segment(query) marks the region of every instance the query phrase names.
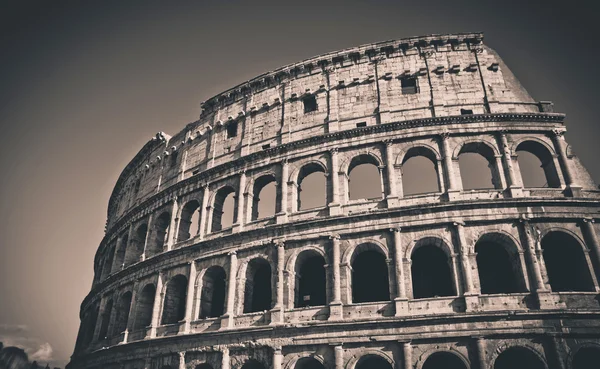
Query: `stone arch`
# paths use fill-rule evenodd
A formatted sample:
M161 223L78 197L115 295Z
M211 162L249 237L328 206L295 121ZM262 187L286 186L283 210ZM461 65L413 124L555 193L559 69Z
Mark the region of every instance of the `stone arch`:
M200 296L200 308L198 314L198 319L218 317L224 314L225 310L225 301L227 290L227 275L223 267L219 265L213 265L203 271L198 276L196 285Z
M417 369L470 369L470 362L464 355L451 347L447 349L432 348L426 351L419 359L416 366Z
M436 193L441 191L442 185L441 178L442 174L437 166L440 158L437 152L430 145L420 144L414 144L403 152L396 158L397 162L396 166L400 168L402 175L402 191L404 196L416 195L426 193ZM419 182L417 187L413 178L419 178ZM418 162L419 158L425 158L424 162Z
M426 143L412 143L407 146L400 151L396 157L395 162L395 166L401 165L408 160L411 156L415 154L419 154L428 158L433 161L437 161L441 160L441 156L437 148L433 146Z
M312 173L315 171L319 171L325 174L325 175L329 175L329 171L327 165L319 160L313 159L301 163L301 165L295 167L291 172L288 178L288 182L292 182L293 183L298 184L303 170Z
M120 295L118 300L116 313L113 331L114 334L120 334L127 329L131 307L132 299L132 291L125 291Z
M526 277L523 273L524 267L521 262L520 250L519 245L513 237L504 232L488 231L479 236L473 248L476 255L476 260L479 274L480 288L482 294L513 293L526 292L526 285L525 281Z
M246 193L250 195L252 201L248 205L251 211L251 220L273 216L278 212L278 205L280 202L280 193L277 178L274 172L264 172L266 173L261 173L256 177L251 180L247 187ZM262 191L268 186L273 184L275 185L275 192L274 197L272 200L273 204L272 209L272 214L265 215L261 215L259 211L259 204Z
M152 230L150 234L150 239L146 248L146 258L153 256L162 252L166 246L167 242L167 236L169 232L170 225L171 219L171 214L167 211L162 211L160 215L153 220L152 225Z
M262 256L257 256L244 263L239 269L239 275L243 281L245 281L242 292L243 296L243 313L249 313L262 311L271 309L273 304L273 267L268 259ZM258 283L262 288L255 288Z
M556 292L565 291L595 291L595 288L592 275L587 258L585 243L571 232L567 230L554 228L543 233L540 240L543 257L552 291Z
M495 144L490 140L483 137L479 137L477 138L473 138L462 141L455 147L453 152L452 159L457 160L461 152L470 152L470 150L476 150L485 153L486 159L491 160L496 156L499 156L500 154ZM481 148L486 147L483 149Z
M267 369L268 367L264 365L265 364L258 360L253 358L248 358L240 368L241 369Z
M404 254L404 258L410 259L415 250L425 244L431 244L435 245L440 248L446 253L448 257L452 257L455 254L452 246L452 242L439 234L430 233L421 236L421 237L408 244Z
M379 154L374 150L362 150L349 157L345 159L340 167L339 171L348 175L352 169L358 165L365 163L370 163L376 166L380 167L384 165L384 162Z
M161 293L164 297L162 305L161 322L162 325L174 324L177 323L185 318L186 301L188 281L187 277L182 274L177 274L170 279L164 286L164 293Z
M232 210L233 214L231 216L232 224L235 223L239 215L237 212L237 204L236 193L236 189L231 185L227 184L220 187L220 188L213 192L212 197L210 201L212 211L211 222L211 232L215 232L219 231L223 228L223 224L224 206L226 201L232 196L234 201Z
M148 283L142 288L138 298L136 298L136 305L133 329L136 330L145 328L151 325L152 321L152 315L153 311L154 301L156 297L156 286L152 283Z
M327 179L330 174L326 165L318 160L310 160L303 163L292 172L289 182L293 184L293 210L295 211L318 207L325 207L331 198L328 181ZM312 206L306 206L306 195L302 195L302 182L310 176L317 185L313 192L322 193L323 197L322 203L318 202ZM322 173L322 178L318 178L318 173ZM315 198L314 193L311 197ZM335 172L333 175L337 175Z
M294 307L299 308L309 306L324 306L327 302L327 277L325 268L326 262L325 254L322 251L315 248L309 248L300 251L295 255L293 267L294 284Z
M114 302L113 298L111 297L106 304L103 311L101 315L101 321L99 334L98 339L101 340L108 338L108 332L110 320L112 313Z
M548 366L543 356L536 350L528 345L510 345L512 346L498 347L494 352L494 356L492 361L493 365L492 369L505 369L514 368L517 362L521 365L523 365L529 369L548 369Z
M389 256L386 249L380 242L366 241L352 248L352 253L346 264L351 266L351 292L352 302L356 303L365 302L386 301L390 300L391 292L390 273L388 265Z
M422 298L443 297L456 296L458 292L455 285L453 258L454 254L449 246L440 237L424 237L415 242L410 255L411 265L411 274L413 297L414 299Z
M496 157L500 156L499 152L494 144L484 139L470 139L463 142L456 147L453 154L453 160L459 161L458 165L461 173L462 188L465 190L480 189L501 189L503 186L503 181L501 177L500 169L497 165ZM481 158L485 159L490 175L491 186L487 185L471 183L471 177L467 175L472 171L477 172L477 178L487 171L482 167ZM460 157L466 154L477 154L468 160L472 163L462 163ZM471 165L476 165L475 169ZM468 164L471 166L465 166Z
M513 143L511 151L512 155L517 157L517 163L521 172L521 175L524 187L546 187L544 186L535 186L532 181L527 178L523 178L523 170L521 167L521 161L518 160L519 152L526 152L535 157L536 157L539 162L542 173L538 173L538 175L543 175L546 181L547 186L551 188L561 188L561 182L558 170L556 166L555 161L556 154L553 148L544 141L536 137L525 137Z
M359 353L354 355L350 358L345 366L345 369L359 369L361 365L361 360L363 363L365 359L371 357L375 357L384 360L390 367L392 369L395 367L395 362L392 356L385 352L381 350L370 348L365 349L361 349Z
M148 230L148 226L146 222L138 225L133 233L133 237L129 240L129 244L128 249L125 255L125 265L127 266L139 262L144 252L145 243Z
M370 200L385 197L385 192L381 170L383 166L383 162L377 154L373 152L366 151L353 156L354 157L348 159L342 164L340 172L345 174L346 191L345 192L347 201L365 199ZM371 166L372 175L377 175L380 181L372 181L368 189L362 189L362 195L355 195L357 189L353 189L352 182L353 170L359 166Z
M296 368L297 363L306 359L314 360L324 367L322 368L325 369L326 367L325 363L324 358L320 355L313 353L309 355L306 355L302 353L297 353L293 354L286 355L287 361L282 368L287 369L302 369L300 368Z
M177 237L178 242L186 240L195 236L200 233L200 219L201 201L194 198L187 201L180 211L179 218Z
M575 347L569 354L568 361L568 365L569 369L595 369L600 361L600 344L593 342L586 342Z

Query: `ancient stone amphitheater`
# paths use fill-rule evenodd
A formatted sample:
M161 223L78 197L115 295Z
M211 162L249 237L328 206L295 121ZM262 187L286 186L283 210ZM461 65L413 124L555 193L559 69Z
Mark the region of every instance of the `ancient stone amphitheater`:
M203 102L200 118L173 136L159 133L125 167L110 198L105 236L96 253L94 286L81 305L81 328L69 368L336 369L598 368L600 361L599 245L600 191L564 139L564 115L553 112L552 103L534 101L495 52L482 43L482 33L419 37L371 44L314 57L256 77ZM372 189L371 196L362 196L355 183ZM538 163L527 170L526 159Z

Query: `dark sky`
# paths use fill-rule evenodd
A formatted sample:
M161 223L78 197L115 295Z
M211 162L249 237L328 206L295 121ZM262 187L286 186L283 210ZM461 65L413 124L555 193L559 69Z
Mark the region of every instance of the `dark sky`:
M596 181L600 180L598 125L593 111L597 108L600 77L597 11L584 2L565 1L535 5L525 1L415 1L301 1L272 3L243 1L196 2L162 1L119 1L69 2L55 1L4 1L0 7L0 118L3 141L0 151L0 339L28 347L31 355L63 365L71 355L79 322L78 306L91 287L93 255L103 235L107 203L113 186L122 169L148 139L160 130L173 134L198 117L200 102L223 90L269 70L322 53L371 42L436 33L485 31L486 43L497 51L536 100L553 100L557 111L567 113L568 139Z

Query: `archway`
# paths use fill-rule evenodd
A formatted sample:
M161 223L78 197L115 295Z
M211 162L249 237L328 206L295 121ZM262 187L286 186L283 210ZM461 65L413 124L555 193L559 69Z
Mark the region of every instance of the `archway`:
M164 298L161 324L165 325L170 324L174 324L184 319L185 315L187 288L188 281L186 277L182 275L177 275L169 280L166 287Z
M296 282L295 307L318 306L326 305L326 284L325 261L321 255L315 252L305 251L298 256L295 269L296 273Z
M545 365L537 355L527 348L521 347L511 347L502 352L495 360L493 369L513 369L517 368L538 369L546 369Z
M356 364L355 369L393 369L392 365L386 360L378 355L369 354L360 358Z
M219 266L211 266L205 273L202 279L201 301L201 305L199 318L202 319L210 317L218 317L223 315L226 291L226 274L223 268Z
M267 260L260 258L255 258L248 263L246 274L245 296L244 303L244 313L257 312L271 309L272 301L271 276L271 266Z
M133 329L135 330L145 328L151 325L152 319L153 308L156 292L155 286L152 284L147 284L143 289L136 304L136 312Z
M565 291L594 291L595 289L587 262L581 246L577 240L572 236L564 232L558 231L552 231L545 235L542 240L541 245L543 252L543 256L547 271L552 291L558 292Z
M297 184L297 190L298 194L297 203L297 210L303 210L327 206L327 185L325 171L323 167L315 163L311 163L304 166L300 169Z
M367 247L371 245L365 244L358 246L354 253L351 264L352 268L352 302L357 303L365 302L390 301L389 285L388 268L385 255L379 250Z
M600 362L600 347L596 346L584 346L579 349L573 356L572 363L572 369L597 369Z
M177 241L183 241L195 236L199 233L199 229L200 211L199 213L200 206L199 201L193 200L185 204L181 212L179 223L179 228L177 237Z
M444 351L439 351L441 352L436 352L430 355L423 364L422 369L467 369L467 365L465 363L460 357L453 353Z
M522 276L520 269L520 264L519 255L514 244L506 239L504 235L491 233L482 236L476 243L475 248L481 291L482 294L489 294L512 293L522 292L521 284Z
M377 160L370 155L363 154L353 158L350 163L348 170L348 200L354 200L365 199L367 200L381 198L383 194L382 193L380 173Z
M413 290L413 295L414 299L447 296L453 296L455 295L449 257L438 246L430 244L426 244L417 248L413 252L411 257L412 261L411 271Z

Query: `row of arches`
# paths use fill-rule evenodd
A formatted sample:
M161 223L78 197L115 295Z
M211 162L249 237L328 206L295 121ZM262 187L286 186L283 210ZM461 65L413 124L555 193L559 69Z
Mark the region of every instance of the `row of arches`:
M492 369L513 369L517 368L538 369L548 369L548 365L545 359L537 352L527 347L521 346L513 346L505 349L497 355L491 363L484 365ZM474 366L470 364L469 360L462 355L454 351L436 351L426 356L419 368L424 369L468 369ZM575 352L571 360L571 369L595 369L600 361L600 348L596 346L584 346ZM358 358L351 369L394 369L394 363L390 358L383 355L368 353ZM324 369L328 368L326 363L314 357L302 357L296 361L292 369ZM254 359L248 359L242 364L241 369L268 369L261 361ZM207 363L196 365L195 369L214 369L211 365ZM160 369L176 369L171 366L165 365Z

